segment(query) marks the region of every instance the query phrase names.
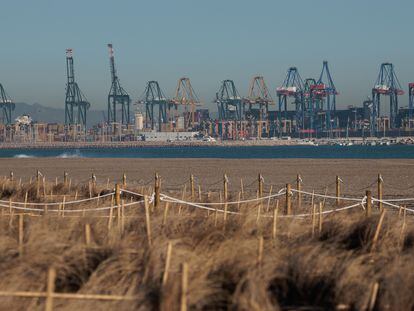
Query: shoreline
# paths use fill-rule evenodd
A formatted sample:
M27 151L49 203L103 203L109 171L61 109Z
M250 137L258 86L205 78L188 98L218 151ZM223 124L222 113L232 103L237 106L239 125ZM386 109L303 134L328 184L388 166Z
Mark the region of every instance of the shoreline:
M174 141L170 142L162 141L125 141L103 142L49 142L5 143L0 143L0 150L16 150L39 149L99 149L97 148L110 149L137 148L167 147L244 147L267 146L319 146L340 144L350 142L354 145L363 145L377 142L388 141L392 141L392 144L410 144L414 142L414 138L410 137L382 138L372 137L362 138L358 138L312 139L290 139L292 140L276 139L248 140L243 141L237 140L229 140L213 142L197 141Z

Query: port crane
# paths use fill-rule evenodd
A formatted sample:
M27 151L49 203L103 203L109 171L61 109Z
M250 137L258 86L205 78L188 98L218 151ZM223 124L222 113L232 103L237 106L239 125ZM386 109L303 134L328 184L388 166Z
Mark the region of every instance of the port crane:
M2 123L6 125L11 125L12 121L12 113L15 109L15 104L12 99L8 96L2 84L0 84L0 108L2 112Z
M372 91L373 106L373 110L374 130L376 131L378 126L376 120L380 117L381 113L381 96L389 96L390 122L390 127L395 129L398 110L398 96L403 95L405 91L403 91L396 75L394 67L392 63L382 63L380 67L380 71Z
M302 79L296 67L290 67L281 86L276 88L276 93L278 97L279 111L279 119L278 121L280 125L283 119L287 120L288 102L288 98L292 98L296 113L295 115L296 125L296 131L303 129L304 115L303 96L304 88L304 84Z
M72 49L66 49L66 58L67 80L66 90L65 105L65 125L68 126L76 125L80 125L83 131L86 131L86 117L87 111L90 107L90 103L89 103L77 84L75 80L74 68L73 51ZM77 114L74 113L77 108Z
M175 95L172 101L175 105L184 106L185 112L184 116L185 116L184 124L186 129L190 128L194 128L195 124L195 107L200 105L200 101L198 97L191 84L190 79L186 77L183 77L178 80L177 86L175 91Z
M107 114L108 118L108 124L114 124L119 122L124 125L130 124L130 102L131 102L129 94L127 93L121 85L117 73L115 65L114 53L113 44L108 44L109 55L110 65L111 81L111 85L108 96L108 110ZM121 117L118 121L117 113L119 106L121 111Z

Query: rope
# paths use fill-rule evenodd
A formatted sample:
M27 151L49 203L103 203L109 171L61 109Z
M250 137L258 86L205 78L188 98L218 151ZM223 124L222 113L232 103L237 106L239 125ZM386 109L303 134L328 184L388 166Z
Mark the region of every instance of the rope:
M198 204L203 204L203 206L222 205L230 205L235 204L248 203L260 201L264 200L269 199L280 196L285 194L285 192L281 192L285 190L286 189L282 189L276 194L275 194L258 198L244 200L228 202L220 202L204 203L200 203ZM164 201L168 202L172 202L174 201L168 200L163 199L165 200ZM165 195L163 195L165 197L170 198L172 198ZM174 198L173 198L175 200L179 200Z
M315 193L311 193L306 191L299 191L295 189L291 189L292 192L295 192L308 195L312 195L316 197L319 197L331 199L338 199L352 201L360 201L360 199L358 198L341 197L326 195L319 194Z
M23 205L42 206L56 206L61 204L64 202L47 202L43 203L33 202L16 202L12 201L0 200L0 203L5 203L9 204L10 203L19 205ZM65 205L67 205L86 202L99 199L114 195L116 193L114 192L103 195L95 197L77 200L65 202Z
M183 204L195 207L201 209L223 213L231 214L236 215L241 215L241 212L225 211L226 210L217 209L194 203L182 200L168 196L164 195L162 195L161 200L164 201L168 201L164 199L166 198L170 200L167 202L171 202ZM315 215L332 213L347 210L359 206L362 204L363 200L357 200L361 202L355 204L340 208L331 210L323 211L322 213L316 212ZM277 217L279 218L288 218L305 217L313 215L312 213L304 213L306 214L290 215L281 215ZM273 216L265 215L261 215L261 217L269 218L273 218Z

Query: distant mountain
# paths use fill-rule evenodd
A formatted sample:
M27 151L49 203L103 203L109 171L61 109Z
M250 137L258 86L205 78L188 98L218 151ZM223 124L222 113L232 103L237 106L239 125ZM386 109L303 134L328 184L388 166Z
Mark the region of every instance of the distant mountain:
M63 108L57 108L47 107L37 103L33 104L20 103L16 103L16 107L12 114L13 119L19 116L26 114L30 116L34 122L54 123L64 123L65 116ZM89 110L87 113L87 126L90 127L95 124L103 122L104 117L103 110Z

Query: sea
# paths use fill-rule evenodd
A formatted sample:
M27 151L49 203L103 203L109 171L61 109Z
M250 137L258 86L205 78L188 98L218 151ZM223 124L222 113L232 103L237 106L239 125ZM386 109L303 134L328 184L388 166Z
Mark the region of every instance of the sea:
M0 149L0 158L211 158L234 159L268 159L297 158L336 159L414 159L414 145L367 146L358 145L348 146L329 146L324 146L176 146L154 147L112 148L57 149Z

